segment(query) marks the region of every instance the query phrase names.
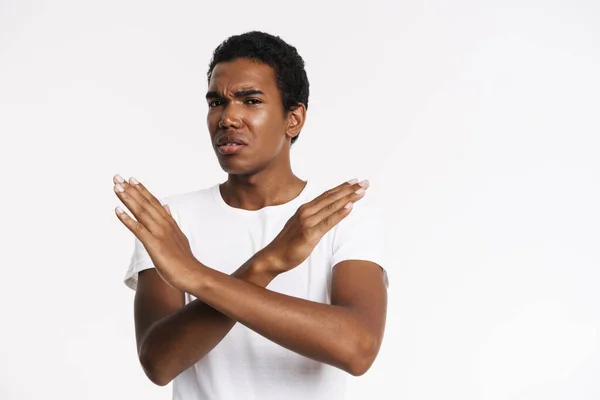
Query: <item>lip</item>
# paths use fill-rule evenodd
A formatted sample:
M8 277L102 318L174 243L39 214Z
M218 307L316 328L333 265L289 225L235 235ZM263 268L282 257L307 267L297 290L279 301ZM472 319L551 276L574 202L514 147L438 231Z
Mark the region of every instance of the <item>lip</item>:
M218 137L216 141L216 145L219 146L223 145L227 143L236 143L242 145L247 145L247 143L244 139L243 136L235 133L231 133Z
M218 145L217 148L220 154L227 155L236 154L243 150L243 148L247 146L244 144L240 144L236 145Z

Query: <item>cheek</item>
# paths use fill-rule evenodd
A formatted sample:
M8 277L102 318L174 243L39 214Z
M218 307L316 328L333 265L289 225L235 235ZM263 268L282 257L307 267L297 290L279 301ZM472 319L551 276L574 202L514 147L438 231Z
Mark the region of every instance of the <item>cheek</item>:
M245 122L248 126L258 128L263 127L268 124L268 119L267 117L268 113L261 110L253 110L253 112L248 112L244 117Z
M214 113L210 112L207 115L207 125L209 129L209 131L213 131L217 129L219 120L218 116Z
M273 111L265 109L263 110L256 110L253 112L248 114L246 118L246 122L248 126L264 131L264 133L271 133L275 134L280 128L283 124L283 121L279 119L273 117Z

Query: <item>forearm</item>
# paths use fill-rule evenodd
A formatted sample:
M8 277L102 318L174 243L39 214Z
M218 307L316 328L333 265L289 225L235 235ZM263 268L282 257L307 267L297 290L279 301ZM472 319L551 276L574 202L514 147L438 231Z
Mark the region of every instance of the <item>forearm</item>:
M286 348L309 358L335 366L355 375L363 373L371 364L379 348L378 339L361 322L358 317L345 307L315 302L278 293L246 282L201 265L185 289L200 300L265 337Z
M143 367L152 381L159 385L165 385L182 372L200 360L216 346L237 322L197 299L184 306L177 312L157 321L149 330L140 347L140 358ZM264 272L261 264L266 261L257 253L236 271L231 276L250 284L266 287L274 277Z

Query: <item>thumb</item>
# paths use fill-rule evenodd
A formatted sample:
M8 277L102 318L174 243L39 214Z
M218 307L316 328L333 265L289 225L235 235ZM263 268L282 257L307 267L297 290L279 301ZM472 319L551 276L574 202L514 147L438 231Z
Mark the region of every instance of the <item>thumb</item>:
M165 209L169 214L170 215L172 216L172 214L171 214L169 206L166 204L162 206L165 208Z

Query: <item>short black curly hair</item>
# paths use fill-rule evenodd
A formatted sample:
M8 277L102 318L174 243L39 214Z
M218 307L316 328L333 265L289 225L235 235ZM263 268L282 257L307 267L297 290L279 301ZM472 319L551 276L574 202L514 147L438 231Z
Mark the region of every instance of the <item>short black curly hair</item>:
M288 112L298 107L298 103L303 103L308 109L309 83L305 69L303 60L295 48L284 41L278 36L258 31L253 31L229 37L218 46L214 51L207 75L209 83L214 67L220 62L231 61L238 58L246 58L259 61L270 66L275 71L278 88L281 94L284 111ZM291 145L297 140L299 134L291 139Z

